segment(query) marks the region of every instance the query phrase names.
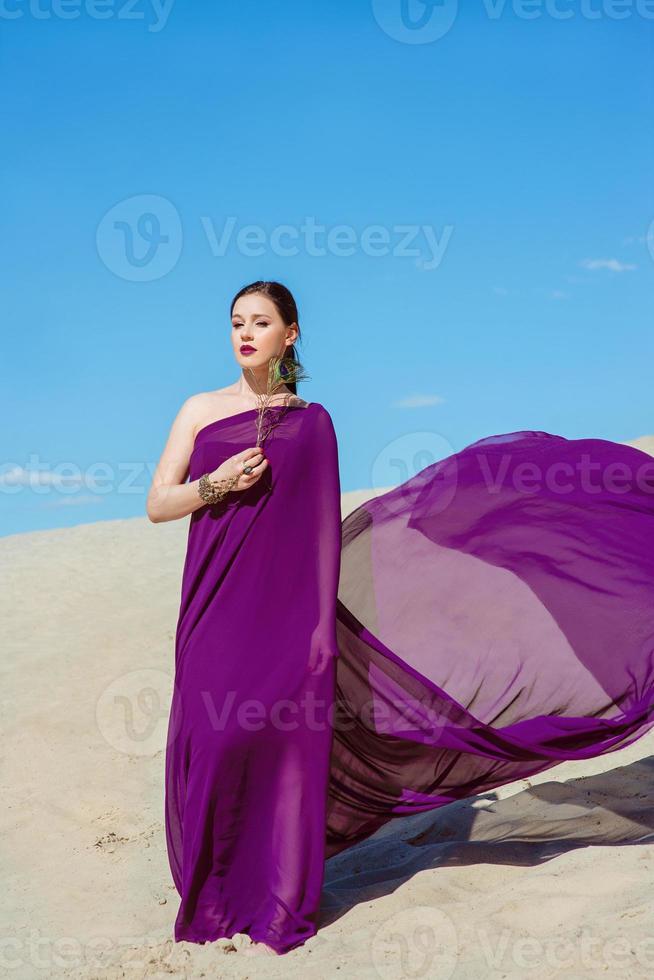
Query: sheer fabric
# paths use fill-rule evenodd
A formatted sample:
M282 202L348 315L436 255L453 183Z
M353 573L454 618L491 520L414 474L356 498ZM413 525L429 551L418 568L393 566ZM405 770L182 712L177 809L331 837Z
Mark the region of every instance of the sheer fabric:
M654 459L636 448L599 439L571 440L541 431L520 431L487 437L428 467L389 492L363 504L344 520L338 615L337 723L331 769L328 814L328 857L370 835L392 817L426 810L544 770L564 760L589 758L624 747L653 727L654 717Z
M570 440L541 431L518 431L484 438L359 507L341 523L337 440L330 415L321 404L271 408L275 424L264 445L271 466L254 487L191 515L176 641L174 690L166 758L166 831L171 871L181 898L174 938L200 942L244 932L284 953L316 933L325 859L366 838L395 816L425 811L554 766L563 759L582 759L616 750L639 738L654 725L654 459L634 448L598 439ZM238 450L255 444L255 409L211 424L199 431L189 466L192 481Z
M340 559L341 525L338 450L331 416L320 404L269 406L265 418L270 430L263 442L269 466L249 490L232 492L219 504L200 508L191 514L175 648L175 677L167 743L165 821L170 866L181 900L174 928L175 939L202 943L241 932L284 953L316 932L325 858L325 815L333 728L328 710L334 701L336 646L336 604ZM256 409L209 424L198 432L189 464L189 479L195 480L238 451L256 445Z

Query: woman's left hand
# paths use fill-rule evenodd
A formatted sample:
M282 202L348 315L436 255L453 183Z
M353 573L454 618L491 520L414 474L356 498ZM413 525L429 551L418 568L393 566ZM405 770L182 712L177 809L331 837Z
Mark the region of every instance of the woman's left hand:
M314 675L323 671L328 664L333 658L333 653L331 644L330 644L327 631L318 627L312 635L310 643L310 649L307 667L309 672Z

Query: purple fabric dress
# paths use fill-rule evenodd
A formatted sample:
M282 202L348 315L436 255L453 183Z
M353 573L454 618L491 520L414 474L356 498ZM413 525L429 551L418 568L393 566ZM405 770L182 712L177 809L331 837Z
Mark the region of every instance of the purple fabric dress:
M330 414L317 402L305 407L273 407L275 425L264 443L270 467L254 487L191 515L176 647L176 669L166 762L166 829L171 870L181 898L174 938L201 942L243 931L285 953L316 933L325 859L366 838L393 817L428 810L549 768L564 760L589 758L625 747L654 727L654 459L640 450L601 439L572 440L540 431L520 431L483 438L356 509L341 524L337 442ZM190 465L192 481L238 450L255 444L255 409L206 426L198 434Z
M181 901L175 924L175 940L204 942L241 932L284 953L316 933L326 850L325 826L335 681L336 611L341 539L340 487L337 442L330 415L319 403L271 407L266 411L263 445L269 465L251 489L231 493L219 504L200 508L191 515L176 640L175 675L166 758L166 831L171 870ZM189 477L193 482L239 450L256 445L256 408L207 425L198 432L189 464Z

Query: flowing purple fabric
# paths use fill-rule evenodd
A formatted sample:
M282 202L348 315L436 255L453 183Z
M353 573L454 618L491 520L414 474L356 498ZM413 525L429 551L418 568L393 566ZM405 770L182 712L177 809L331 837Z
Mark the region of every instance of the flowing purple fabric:
M265 443L270 470L251 489L194 512L191 519L176 646L176 671L166 763L166 829L171 868L181 899L174 938L202 942L242 931L284 953L316 933L325 859L370 836L393 817L416 813L529 776L567 760L594 757L627 746L654 727L654 459L633 447L598 439L570 439L540 431L520 431L483 438L356 509L341 523L337 443L331 418L322 404L274 408L277 423ZM191 480L253 442L255 409L211 424L199 432L189 466ZM256 727L245 722L253 714L265 720Z
M334 703L336 643L336 608L341 542L340 486L337 443L331 417L320 404L269 406L264 422L270 430L262 443L270 465L249 490L231 492L220 504L199 508L191 516L176 638L175 675L166 758L166 831L171 870L181 901L175 924L175 940L204 942L241 932L284 953L316 933L326 850L325 819L333 729L329 712ZM192 482L240 450L256 445L256 408L207 425L198 432L189 463L189 477Z

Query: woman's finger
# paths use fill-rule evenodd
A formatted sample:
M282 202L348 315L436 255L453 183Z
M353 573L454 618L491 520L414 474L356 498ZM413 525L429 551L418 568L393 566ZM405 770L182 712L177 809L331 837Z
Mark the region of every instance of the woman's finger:
M250 467L258 469L265 460L265 459L262 455L250 457L243 461L241 465L243 469L243 467Z
M243 475L243 480L248 481L248 485L250 485L258 480L268 465L268 460L264 458L261 463L256 466L251 473Z

